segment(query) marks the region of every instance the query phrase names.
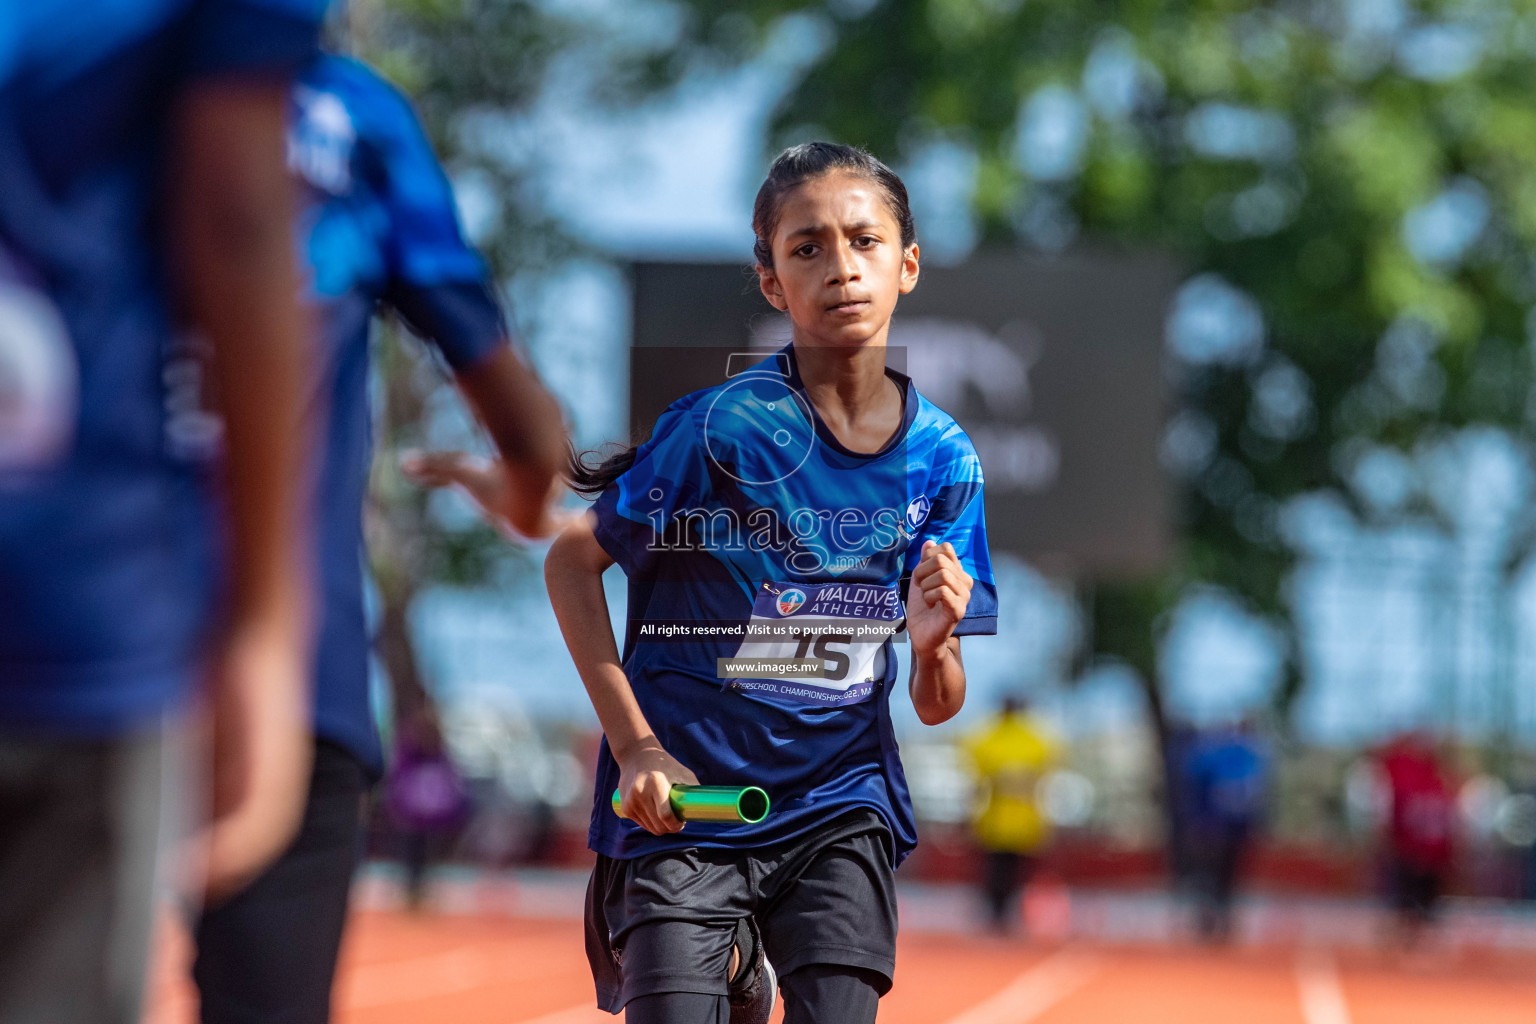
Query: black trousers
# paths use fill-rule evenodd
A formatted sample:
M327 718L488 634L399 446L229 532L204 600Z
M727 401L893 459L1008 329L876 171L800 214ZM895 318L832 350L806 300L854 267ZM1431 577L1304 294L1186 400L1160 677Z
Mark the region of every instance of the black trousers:
M1427 923L1433 919L1444 881L1444 872L1434 867L1427 867L1415 859L1396 852L1390 865L1393 905L1400 915L1416 923Z
M1191 868L1199 903L1198 926L1201 934L1209 938L1225 938L1230 933L1237 880L1251 837L1251 830L1246 824L1229 824L1224 826L1215 826L1196 832L1191 838Z
M780 992L785 1006L784 1024L868 1024L875 1021L881 992L886 986L886 979L877 972L836 964L809 964L781 978ZM687 992L670 992L634 998L625 1008L625 1024L729 1024L729 1005L726 996Z
M740 919L755 919L769 960L785 980L814 965L850 969L869 979L877 996L889 990L894 972L897 911L889 832L874 812L861 809L828 823L814 833L771 847L739 850L697 847L660 852L625 861L599 856L588 891L586 921L587 950L600 1007L614 1013L638 999L690 993L726 1001L728 967Z
M990 850L985 852L984 889L993 928L1004 930L1011 926L1014 920L1018 895L1033 874L1036 861L1034 856L1014 851Z
M361 854L363 833L363 798L370 784L364 766L343 747L320 740L316 747L311 785L300 831L291 847L263 874L231 900L205 911L193 929L197 952L192 973L200 994L202 1024L325 1024L330 1018L331 988L347 912L350 884Z

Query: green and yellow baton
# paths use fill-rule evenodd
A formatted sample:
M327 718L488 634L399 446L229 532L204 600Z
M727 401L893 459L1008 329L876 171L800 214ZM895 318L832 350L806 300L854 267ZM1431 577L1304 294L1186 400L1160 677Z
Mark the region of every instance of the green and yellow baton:
M769 814L770 804L767 792L755 786L735 787L674 784L670 791L670 804L675 815L681 820L738 822L752 824L762 821ZM613 811L621 816L621 793L615 789L612 799Z

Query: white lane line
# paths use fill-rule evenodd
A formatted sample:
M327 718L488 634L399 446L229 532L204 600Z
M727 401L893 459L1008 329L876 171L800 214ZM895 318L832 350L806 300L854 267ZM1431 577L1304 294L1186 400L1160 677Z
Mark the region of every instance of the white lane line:
M950 1019L946 1024L1027 1024L1080 988L1094 975L1102 969L1102 960L1097 956L1071 949L1065 949L1026 970L997 994Z
M1351 1018L1336 965L1331 956L1322 950L1310 950L1299 955L1296 967L1304 1024L1351 1024Z

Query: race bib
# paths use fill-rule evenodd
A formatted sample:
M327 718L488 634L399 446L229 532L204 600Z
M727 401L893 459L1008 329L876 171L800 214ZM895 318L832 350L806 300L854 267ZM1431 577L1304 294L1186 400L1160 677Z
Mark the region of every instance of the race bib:
M64 321L50 297L10 272L4 253L0 251L0 472L42 470L66 457L73 439L78 405L78 373L76 359Z
M812 584L764 583L757 593L745 640L731 659L721 659L720 674L730 688L807 704L837 707L869 700L885 673L885 642L903 626L904 615L897 584L832 583Z

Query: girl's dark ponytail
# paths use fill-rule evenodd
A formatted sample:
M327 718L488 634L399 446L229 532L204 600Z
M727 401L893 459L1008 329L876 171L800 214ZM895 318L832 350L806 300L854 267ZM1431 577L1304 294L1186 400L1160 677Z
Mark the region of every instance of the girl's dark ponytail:
M571 489L580 494L590 497L597 497L629 469L634 463L638 446L611 443L598 450L591 450L579 453L572 447L569 457L569 475ZM595 465L589 462L594 456L597 460Z

